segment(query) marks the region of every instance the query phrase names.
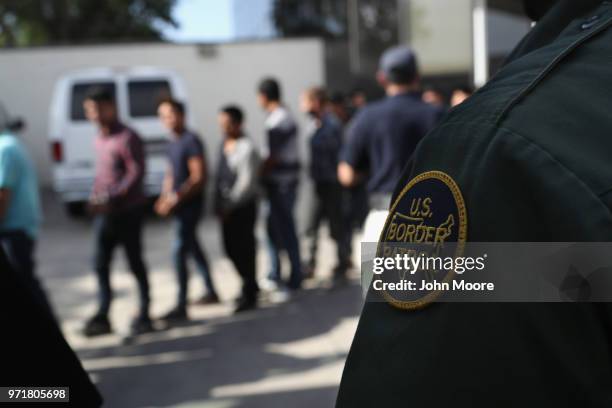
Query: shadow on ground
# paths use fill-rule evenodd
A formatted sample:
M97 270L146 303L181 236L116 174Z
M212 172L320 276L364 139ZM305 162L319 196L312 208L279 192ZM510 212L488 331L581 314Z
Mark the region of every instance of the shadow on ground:
M335 384L326 384L318 380L326 370L340 371L346 357L347 347L342 325L357 314L361 305L359 285L351 285L333 290L315 289L302 292L288 303L267 307L235 317L231 316L195 322L142 337L137 343L120 346L83 350L79 353L104 396L108 407L194 406L211 407L330 407L334 404L339 378L335 378Z

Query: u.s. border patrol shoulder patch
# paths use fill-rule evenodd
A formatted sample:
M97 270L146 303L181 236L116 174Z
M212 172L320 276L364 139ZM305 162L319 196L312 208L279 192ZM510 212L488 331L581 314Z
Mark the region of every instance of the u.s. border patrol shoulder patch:
M429 171L414 177L404 188L393 202L377 247L377 257L394 257L407 255L414 258L423 258L438 259L442 262L449 257L461 256L467 237L467 214L462 194L457 184L448 174L438 171ZM400 309L411 310L422 308L440 297L440 291L427 289L419 290L422 282L450 282L455 274L453 270L446 270L439 265L436 269L434 261L434 267L420 270L395 270L390 273L384 273L379 277L388 282L405 282L407 277L415 283L416 290L385 290L381 293L387 302Z

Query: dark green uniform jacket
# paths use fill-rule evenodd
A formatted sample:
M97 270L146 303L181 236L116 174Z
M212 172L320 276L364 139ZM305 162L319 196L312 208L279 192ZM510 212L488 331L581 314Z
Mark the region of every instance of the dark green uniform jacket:
M0 333L0 387L69 387L68 402L54 402L44 401L25 403L0 403L0 407L52 407L75 408L94 408L102 406L102 398L81 364L77 356L67 343L52 316L40 303L9 263L4 251L0 246ZM5 390L3 397L8 397Z
M560 4L550 11L518 48L504 68L474 96L450 112L440 125L423 140L398 186L394 200L401 203L405 187L418 176L440 172L455 182L466 206L459 218L466 223L467 242L612 242L612 3L606 2L584 8L569 18ZM435 303L418 310L402 310L383 302L366 302L343 374L337 408L376 407L612 407L612 305L598 303ZM440 184L424 184L419 194L428 195L427 188L438 189Z

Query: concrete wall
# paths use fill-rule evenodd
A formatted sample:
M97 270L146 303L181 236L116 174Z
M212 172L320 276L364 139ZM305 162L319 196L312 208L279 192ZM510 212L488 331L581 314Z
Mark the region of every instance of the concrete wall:
M472 12L473 2L469 0L398 0L400 7L400 41L410 45L417 51L422 72L426 76L436 76L472 72ZM488 31L487 35L489 55L493 58L506 56L530 29L530 23L526 17L506 12L490 7L487 13Z
M406 26L401 31L404 41L412 46L418 54L419 62L423 75L439 75L470 71L472 66L471 43L471 0L401 0L406 3L402 9L406 13L403 21Z
M286 103L301 122L305 118L299 111L299 93L306 87L324 84L324 49L322 43L317 39L286 40L210 45L143 44L76 47L55 47L0 51L0 100L12 115L23 117L29 126L23 137L36 162L42 184L49 185L51 164L47 136L48 111L54 84L60 76L72 70L100 66L155 66L174 70L182 76L189 90L190 113L210 152L217 153L220 137L217 125L217 115L219 107L228 103L237 103L246 110L246 129L256 141L262 142L264 114L257 105L255 95L257 83L263 76L272 75L282 81ZM305 141L302 137L302 151L305 156Z

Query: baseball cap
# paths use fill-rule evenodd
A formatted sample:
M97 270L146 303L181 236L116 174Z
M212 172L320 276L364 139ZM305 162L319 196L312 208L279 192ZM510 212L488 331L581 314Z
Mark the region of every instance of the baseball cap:
M417 57L411 48L406 46L396 46L386 50L380 58L379 68L391 82L406 83L413 81L418 74Z

